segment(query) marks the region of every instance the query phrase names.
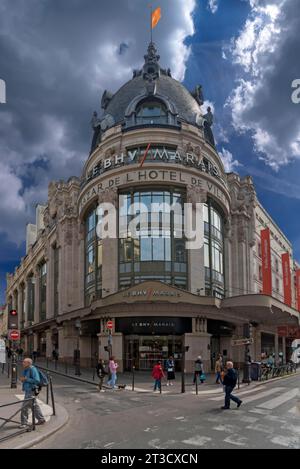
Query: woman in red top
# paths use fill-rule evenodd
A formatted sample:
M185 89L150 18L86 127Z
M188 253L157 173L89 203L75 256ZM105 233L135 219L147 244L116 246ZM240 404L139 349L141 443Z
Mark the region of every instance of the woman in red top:
M161 361L158 361L156 365L154 367L152 371L152 377L153 377L155 381L154 386L154 391L156 391L157 387L160 391L161 389L161 379L165 376L161 365Z

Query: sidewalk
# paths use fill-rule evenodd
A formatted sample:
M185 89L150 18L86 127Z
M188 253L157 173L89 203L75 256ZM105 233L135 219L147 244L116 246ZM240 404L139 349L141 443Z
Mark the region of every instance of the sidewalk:
M52 374L56 374L76 380L94 385L98 385L98 378L94 368L80 368L80 376L75 376L75 367L71 365L65 365L62 363L56 363L52 360L38 359L36 365ZM151 371L135 371L134 376L134 392L141 393L153 393L153 387L154 381L151 375ZM198 394L201 395L223 393L223 386L215 384L215 373L207 373L205 383L198 385ZM177 372L173 386L167 386L166 378L162 380L162 394L168 394L172 395L181 394L181 372ZM126 385L126 391L132 391L133 376L132 372L124 372L117 375L117 385ZM193 373L185 373L185 391L189 394L196 394L196 387L193 383ZM242 383L242 370L240 373L240 388L248 387L250 385ZM104 382L103 389L109 389Z
M0 449L23 449L31 447L53 434L66 424L68 420L68 415L65 409L55 402L56 411L56 415L53 416L52 406L46 404L46 390L43 390L37 400L45 417L46 423L40 426L36 426L35 431L19 430L20 420L20 412L13 418L14 422L7 422L0 430L0 438L9 437L8 439L0 442ZM0 417L5 418L12 418L13 414L20 410L23 397L24 399L20 384L16 389L10 389L10 383L8 377L0 374L0 405L16 402L14 405L0 408ZM32 419L30 411L29 416L29 422L31 423ZM0 427L5 422L0 419ZM15 436L10 436L17 432L20 432Z

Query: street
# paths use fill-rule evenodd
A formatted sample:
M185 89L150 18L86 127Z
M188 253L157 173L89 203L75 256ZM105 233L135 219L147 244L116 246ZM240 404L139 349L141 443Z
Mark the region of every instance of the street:
M300 448L300 395L299 388L300 374L286 378L268 382L256 387L245 387L235 392L244 402L238 410L233 402L230 410L221 410L224 400L223 394L194 395L190 387L185 394L166 394L168 388L164 387L164 394L134 392L127 390L98 392L95 386L80 383L64 377L53 375L56 400L67 409L70 417L67 426L33 448L132 449L187 449L208 448L212 449L223 448L271 448Z

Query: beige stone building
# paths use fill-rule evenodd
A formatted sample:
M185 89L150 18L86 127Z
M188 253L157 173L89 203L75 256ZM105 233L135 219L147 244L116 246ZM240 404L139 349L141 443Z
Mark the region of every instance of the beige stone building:
M299 326L299 315L294 284L292 306L284 304L281 268L281 252L290 252L292 276L298 267L293 261L292 245L258 201L252 179L226 172L215 147L212 131L213 118L210 109L202 113L203 96L201 86L191 92L171 77L170 70L161 69L154 44L150 43L143 68L134 71L133 78L114 94L105 91L101 100L102 112L101 118L94 112L92 123L94 134L91 152L84 166L81 178L72 177L67 181L50 182L47 205L37 207L36 225L27 225L27 253L14 273L7 276L7 308L17 308L24 349L30 353L36 349L41 356L50 357L54 348L59 351L60 360L72 362L75 350L80 349L81 365L92 366L96 356L107 358L108 332L107 321L112 319L112 352L123 369L131 369L133 363L139 369L150 369L155 361L173 355L179 368L183 347L188 346L185 368L190 371L197 356L202 355L207 370L213 368L217 353L241 363L244 359L245 348L234 345L234 340L251 335L253 342L249 349L252 359L260 359L261 352L289 355L289 337L278 334L278 326ZM187 202L196 218L198 203L202 208L202 246L196 249L186 249L186 237L177 232L176 214L171 212L167 227L162 228L162 213L158 215L155 235L143 231L135 238L129 230L114 238L99 237L97 231L101 218L97 206L107 202L116 207L115 222L117 227L129 222L133 215L130 208L133 203L142 203L147 207L154 203L178 204L184 213ZM262 269L260 230L270 227L273 277L273 295L262 295Z

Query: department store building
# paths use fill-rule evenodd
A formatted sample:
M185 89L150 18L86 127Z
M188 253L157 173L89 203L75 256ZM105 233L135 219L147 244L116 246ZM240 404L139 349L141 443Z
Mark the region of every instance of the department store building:
M292 245L258 200L252 178L226 172L216 149L213 134L213 116L210 109L202 113L203 95L201 85L191 92L171 76L170 70L161 68L155 45L150 42L142 69L133 71L133 77L115 93L104 92L101 102L101 116L94 113L92 121L93 131L92 147L83 169L81 178L72 177L67 181L50 182L47 205L37 205L36 224L27 226L27 253L14 273L7 276L7 308L17 308L24 349L29 353L36 349L41 356L51 357L53 349L58 349L60 361L73 362L74 350L79 347L82 366L92 366L97 356L107 358L108 333L107 322L112 321L112 353L120 364L120 369L151 369L155 360L174 355L179 370L183 346L190 346L185 355L185 369L190 372L197 356L202 355L206 370L212 369L218 352L238 363L244 361L244 347L234 345L236 340L250 335L254 342L248 347L253 360L260 359L262 352L278 354L282 352L285 360L289 358L291 342L299 333L299 267L293 259ZM198 204L202 204L202 228L203 245L196 249L186 249L186 238L176 232L175 214L171 212L168 227L161 228L161 215L154 234L141 231L139 236L132 237L130 231L115 238L99 238L97 231L101 216L97 208L102 203L109 203L116 207L116 224L129 220L132 215L129 207L134 203L142 203L148 208L152 203L179 204L184 214L185 204L190 204L196 217ZM288 287L283 284L282 253L288 255ZM262 258L269 254L269 291L264 284L266 268ZM269 234L269 246L264 251L262 232ZM286 288L290 288L290 299L286 301Z

